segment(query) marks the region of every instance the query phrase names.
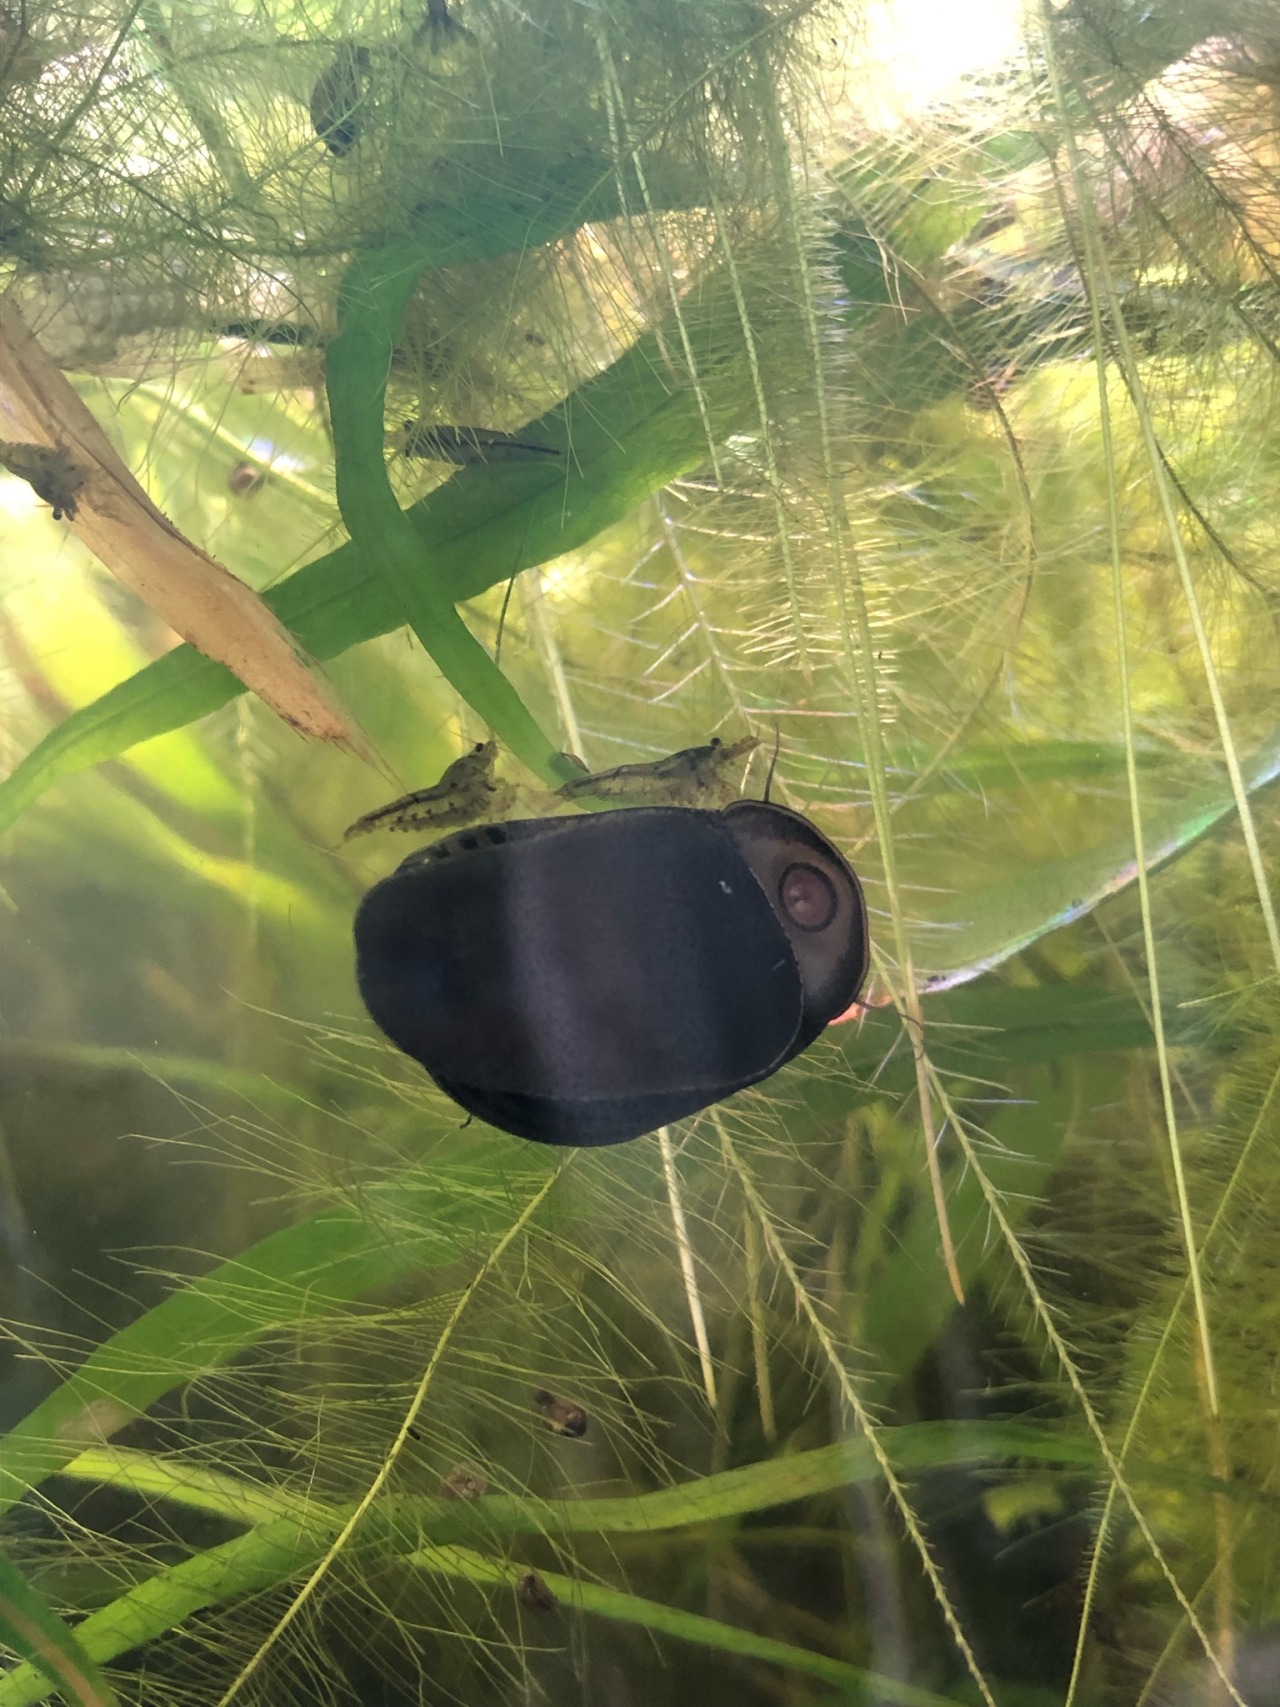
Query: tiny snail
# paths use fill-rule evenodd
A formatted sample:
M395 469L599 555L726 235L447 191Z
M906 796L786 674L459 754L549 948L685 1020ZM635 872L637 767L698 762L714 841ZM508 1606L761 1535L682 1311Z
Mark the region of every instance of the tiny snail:
M528 1608L539 1613L547 1614L555 1611L559 1604L557 1597L537 1572L529 1570L519 1578L516 1585L517 1594L522 1604Z
M440 1488L440 1496L445 1499L471 1501L482 1497L488 1490L488 1480L469 1466L458 1464L453 1467L443 1479Z
M365 895L355 918L357 980L366 1008L382 1031L468 1113L514 1135L565 1147L620 1143L688 1115L767 1078L810 1046L855 1000L868 972L869 948L865 903L856 874L831 842L801 814L768 802L738 800L718 809L685 804L642 806L580 816L492 822L447 836L413 853ZM656 767L626 767L565 785L571 795L654 778ZM712 771L747 748L713 745L674 756L678 788L701 774L689 755L711 754ZM351 828L374 828L391 807Z
M573 1401L559 1397L544 1389L538 1389L531 1395L534 1408L545 1418L552 1432L571 1438L581 1438L586 1434L589 1420L585 1408Z
M254 496L262 489L266 480L265 471L258 465L249 461L241 461L234 466L228 476L228 488L234 497L246 498Z

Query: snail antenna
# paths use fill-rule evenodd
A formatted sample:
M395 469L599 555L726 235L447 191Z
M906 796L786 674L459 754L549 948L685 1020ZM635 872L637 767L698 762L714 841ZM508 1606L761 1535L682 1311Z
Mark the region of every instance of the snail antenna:
M764 802L768 803L770 799L770 793L778 759L780 746L780 726L775 723L775 739L768 772L766 779L763 797Z

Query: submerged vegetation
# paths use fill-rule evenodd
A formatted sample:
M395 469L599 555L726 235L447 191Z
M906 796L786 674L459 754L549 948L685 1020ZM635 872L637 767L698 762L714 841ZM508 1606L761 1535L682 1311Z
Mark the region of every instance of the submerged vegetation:
M1278 1288L1276 777L1280 772L1278 375L1280 371L1280 28L1259 0L1045 0L985 60L919 100L886 45L886 13L843 0L447 0L10 0L0 11L0 431L13 475L0 478L1 788L0 1347L0 1703L527 1702L1068 1703L1275 1699ZM775 797L809 814L858 867L872 913L873 1004L761 1088L618 1150L556 1153L471 1124L371 1030L352 983L351 914L405 846L343 831L480 750L505 800L647 760L721 739L761 790L776 733ZM141 486L115 521L147 562L172 533L255 589L305 654L270 682L285 720L172 630L100 546L111 457ZM79 485L48 487L53 379L64 371L104 436L100 457L59 404ZM324 701L328 742L288 727L293 691Z

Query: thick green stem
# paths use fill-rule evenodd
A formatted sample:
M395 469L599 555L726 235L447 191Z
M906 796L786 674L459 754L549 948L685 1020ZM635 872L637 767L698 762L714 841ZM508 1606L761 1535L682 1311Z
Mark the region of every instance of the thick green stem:
M367 555L392 599L446 679L515 756L552 787L571 773L510 682L466 626L390 486L383 449L386 383L405 308L430 257L424 244L412 239L355 259L344 281L339 301L340 333L327 351L327 388L333 426L338 506L354 544Z

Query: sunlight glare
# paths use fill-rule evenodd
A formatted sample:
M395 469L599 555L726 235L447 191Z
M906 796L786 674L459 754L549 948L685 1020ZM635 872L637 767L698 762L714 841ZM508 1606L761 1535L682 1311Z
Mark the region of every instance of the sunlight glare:
M884 0L864 13L860 46L863 72L858 90L848 90L859 106L862 123L876 129L891 129L914 118L935 103L955 98L963 79L991 71L1020 52L1023 12L1020 0Z

